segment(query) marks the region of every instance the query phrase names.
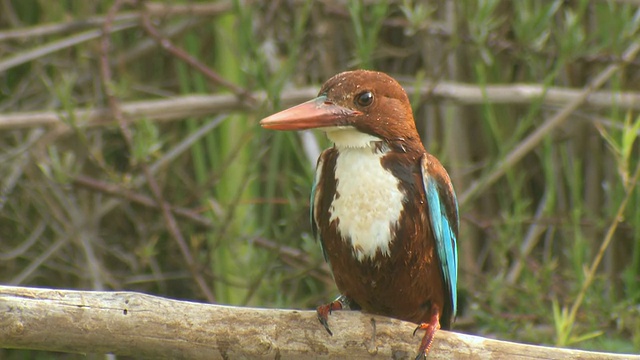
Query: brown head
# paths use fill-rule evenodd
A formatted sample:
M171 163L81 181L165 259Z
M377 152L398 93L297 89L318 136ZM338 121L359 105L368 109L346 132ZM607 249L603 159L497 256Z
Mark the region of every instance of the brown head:
M315 128L320 128L326 131L332 139L331 133L336 132L353 130L389 142L401 141L411 143L419 140L410 104L406 93L399 83L391 77L380 72L361 70L340 73L329 79L322 87L317 98L265 118L260 123L264 128L278 130L299 130Z

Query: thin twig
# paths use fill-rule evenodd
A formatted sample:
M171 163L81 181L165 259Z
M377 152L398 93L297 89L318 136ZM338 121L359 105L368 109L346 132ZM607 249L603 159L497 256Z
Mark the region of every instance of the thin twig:
M217 1L208 3L169 4L158 2L145 2L144 5L145 9L143 13L155 16L182 15L199 16L220 14L231 10L233 5L231 1L221 1Z
M191 133L168 151L150 167L152 173L155 173L158 169L168 165L171 162L187 151L192 148L192 146L228 118L228 114L221 114Z
M159 3L147 3L144 10L117 14L113 19L114 24L131 21L137 23L140 18L142 13L148 13L154 16L166 16L185 15L202 17L207 16L212 16L226 12L230 10L232 6L231 1L220 1L209 3L175 4L175 5ZM0 41L27 39L32 39L43 36L51 36L72 31L77 31L102 26L106 20L106 16L93 16L85 19L73 20L60 23L54 23L22 28L0 31Z
M11 260L18 257L22 255L32 247L40 238L46 228L46 223L41 219L27 238L20 243L17 247L7 251L0 252L0 261L6 261Z
M0 73L4 72L12 68L28 62L61 50L72 47L87 41L99 38L102 36L102 30L93 30L78 34L59 40L22 52L17 53L3 60L0 60ZM115 32L134 27L137 23L129 21L131 22L125 22L109 28L109 32Z
M29 153L27 152L44 134L46 131L40 128L36 128L31 130L24 144L7 156L0 156L0 163L9 164L10 169L7 169L4 178L1 179L0 184L0 213L3 209L7 200L22 176L24 168L26 167L29 161ZM14 161L8 163L7 161L9 157L16 157Z
M44 36L51 36L69 32L84 30L101 26L104 22L104 16L97 16L86 19L75 20L59 23L46 24L29 27L0 31L0 41L14 40L33 39ZM133 13L119 14L113 21L118 24L123 22L136 23L140 15Z
M43 251L34 259L19 273L13 277L9 280L8 284L13 285L19 285L26 281L30 277L43 265L46 261L61 249L70 241L69 235L58 238L54 243L49 246Z
M122 67L126 64L143 58L153 51L157 51L157 44L155 40L147 37L140 39L139 43L133 47L127 50L123 54L112 60L113 65ZM175 23L172 23L166 27L164 32L168 38L173 38L179 36L209 20L205 18L188 18Z
M126 189L116 184L111 184L88 176L78 175L73 179L73 183L78 186L93 190L125 199L130 202L151 208L158 208L158 203L152 198ZM207 218L200 215L195 211L187 208L170 206L170 210L175 214L200 226L207 228L212 228L213 226L212 222Z
M314 263L311 257L305 252L299 249L287 246L262 237L256 237L251 240L251 243L263 248L275 251L281 256L282 260L288 263L288 264L299 268L303 264L307 268L314 268L313 275L319 279L326 282L332 282L331 277L331 271L327 263L323 262L317 266Z
M507 284L514 285L519 277L525 262L527 258L538 242L538 240L544 231L550 227L550 225L543 223L542 219L546 214L548 210L547 208L550 202L549 189L544 194L538 206L534 217L525 237L521 243L517 258L509 269L505 278Z

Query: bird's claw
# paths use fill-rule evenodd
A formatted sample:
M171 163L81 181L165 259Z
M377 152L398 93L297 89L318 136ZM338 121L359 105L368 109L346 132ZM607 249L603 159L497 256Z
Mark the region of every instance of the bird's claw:
M413 335L414 337L418 330L426 330L425 334L422 340L418 351L418 355L415 358L415 360L425 360L433 342L434 336L437 329L430 324L426 323L422 323L414 329Z
M317 308L317 317L319 321L324 327L331 336L334 336L328 325L328 316L334 311L346 309L351 309L351 300L344 295L340 295L337 299L330 303L322 305ZM354 305L358 305L354 303Z
M422 329L422 324L418 326L414 329L412 336L415 337L415 336L417 332L417 331Z
M333 336L333 334L328 325L328 315L331 313L332 309L331 303L329 304L322 305L317 308L317 317L319 321L330 335Z
M432 315L429 323L422 323L416 327L413 333L414 337L418 330L425 330L425 335L424 335L415 360L425 360L435 337L435 333L440 329L439 314L439 309L435 304L432 308Z

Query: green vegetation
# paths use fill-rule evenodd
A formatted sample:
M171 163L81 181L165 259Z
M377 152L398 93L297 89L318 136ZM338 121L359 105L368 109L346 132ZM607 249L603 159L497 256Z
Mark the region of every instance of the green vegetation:
M633 1L445 1L349 1L347 6L335 2L207 1L125 2L111 20L107 58L111 74L108 80L101 73L101 31L114 0L59 1L11 0L0 3L0 284L81 289L134 290L176 298L254 306L311 309L337 295L319 247L310 236L308 198L318 149L329 145L322 134L276 133L259 128L260 118L302 99L299 94L343 70L366 67L390 73L407 86L424 144L449 168L461 202L460 275L461 310L455 330L508 340L618 352L640 353L640 192L638 188L640 116L640 7ZM0 350L0 357L11 359L50 359L60 355ZM175 105L130 112L132 102L175 100ZM228 96L224 102L209 101L205 110L186 95ZM126 122L119 124L115 115L91 115L85 110L124 109ZM212 77L166 46L168 42L215 73ZM161 47L141 21L143 13L166 40ZM174 210L168 218L155 203L159 195ZM47 122L33 112L56 113L59 122ZM592 90L600 91L586 103L576 99Z

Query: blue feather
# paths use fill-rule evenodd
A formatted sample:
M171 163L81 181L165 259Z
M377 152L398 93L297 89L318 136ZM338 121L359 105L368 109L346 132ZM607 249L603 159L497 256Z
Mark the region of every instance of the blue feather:
M428 206L430 220L436 244L437 253L441 263L445 284L448 288L451 296L452 312L454 317L457 310L457 280L458 258L456 240L456 234L452 225L451 220L455 221L455 229L458 229L458 208L456 196L453 192L448 189L444 189L438 184L437 180L423 170L423 179ZM447 213L447 205L451 206L451 202L453 203L456 219L449 219ZM446 200L451 200L448 205L446 201L441 195L441 189L450 192L451 197Z
M325 261L329 263L328 256L322 240L319 233L318 228L318 224L315 218L316 194L318 190L317 186L319 182L322 175L322 167L325 155L328 152L325 150L318 159L314 179L311 190L310 199L310 220L312 228L312 232L315 239L319 242Z

